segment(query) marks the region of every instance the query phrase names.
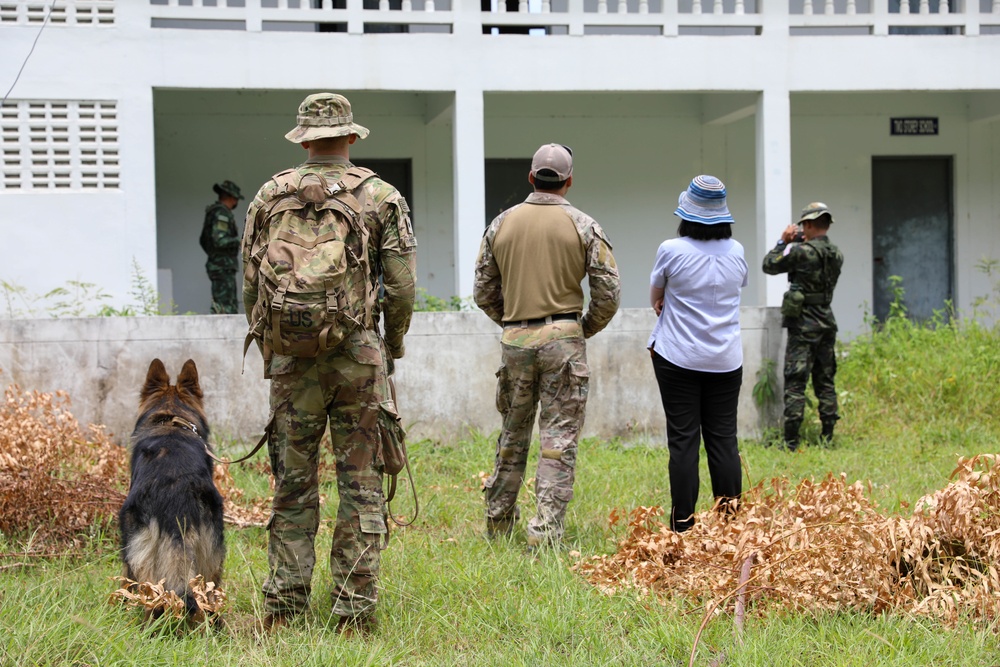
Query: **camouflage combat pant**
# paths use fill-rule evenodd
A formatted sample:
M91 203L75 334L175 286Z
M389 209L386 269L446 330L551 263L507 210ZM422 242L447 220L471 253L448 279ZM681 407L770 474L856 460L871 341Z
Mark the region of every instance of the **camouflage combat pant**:
M497 373L498 381L496 402L503 419L503 427L498 441L494 473L485 483L486 515L488 527L495 533L509 532L519 517L517 497L523 482L537 405L541 404L540 421L541 456L536 474L537 515L528 522L527 531L530 543L557 542L563 537L565 512L573 494L578 437L583 425L589 380L585 339L581 336L554 340L534 349L502 345L502 365Z
M333 613L340 616L363 616L373 613L377 600L376 581L379 573L381 549L388 534L384 509L378 428L379 394L376 384L382 367L378 365L362 364L341 353L329 353L316 359L293 359L277 356L271 368L270 402L274 421L269 450L275 485L272 515L269 522L269 575L263 587L266 612L293 613L307 609L315 560L314 541L319 522L318 465L321 439L329 419L336 466L339 504L330 557L333 586ZM280 361L291 361L291 372L282 372Z
M208 274L211 284L212 301L211 314L233 314L238 312L237 293L235 271L231 270L220 271L210 270Z
M786 423L801 423L804 414L806 386L811 373L813 388L817 398L820 419L824 422L835 422L838 418L837 394L835 388L836 359L835 350L836 331L810 332L806 333L789 328L785 354L784 377L784 417Z

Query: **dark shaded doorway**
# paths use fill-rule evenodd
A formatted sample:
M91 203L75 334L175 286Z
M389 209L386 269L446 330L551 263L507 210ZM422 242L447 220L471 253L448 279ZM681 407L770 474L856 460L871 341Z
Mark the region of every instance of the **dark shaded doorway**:
M534 189L527 180L531 165L531 159L515 158L511 159L486 159L485 164L485 220L484 227L488 225L499 213L524 200Z
M912 320L923 321L932 318L935 310L941 310L953 297L953 250L952 159L947 157L885 158L875 157L872 164L872 207L874 316L881 320L887 317L892 299L890 276L900 275L905 292L904 303Z

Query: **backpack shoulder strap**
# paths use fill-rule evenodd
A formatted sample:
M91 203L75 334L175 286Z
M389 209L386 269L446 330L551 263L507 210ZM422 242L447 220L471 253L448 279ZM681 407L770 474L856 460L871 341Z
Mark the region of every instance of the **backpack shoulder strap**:
M377 281L372 281L372 269L369 256L370 231L364 218L365 210L365 205L355 194L367 180L377 176L375 172L366 168L352 165L341 177L334 189L333 197L339 200L355 212L356 217L353 221L361 241L361 251L357 258L362 270L365 274L368 287L364 307L364 327L372 327L378 288ZM362 197L363 201L367 203L368 197Z
M302 177L298 170L293 168L275 174L272 178L277 187L274 189L272 200L280 198L285 195L296 192L298 188L298 184Z
M276 185L269 200L265 202L262 208L261 226L256 231L258 236L253 240L256 241L267 229L269 225L268 220L274 211L274 208L281 202L291 195L297 192L302 177L295 168L276 173L272 178Z
M352 166L344 173L332 188L332 197L349 207L358 217L364 213L364 206L355 194L365 181L378 175L373 171L362 167Z
M369 179L377 176L376 172L366 168L357 166L351 166L339 180L343 185L345 190L352 192Z
M302 176L295 167L273 174L272 179L276 185L269 199L261 206L260 223L251 242L249 260L244 270L244 280L252 279L256 281L255 272L259 271L263 254L265 253L272 216L277 206L288 199L297 192ZM243 364L250 346L255 339L262 343L261 353L264 358L265 378L269 378L268 369L271 351L263 342L263 333L261 328L264 324L262 319L251 324L244 341ZM257 305L261 303L264 297L258 290Z

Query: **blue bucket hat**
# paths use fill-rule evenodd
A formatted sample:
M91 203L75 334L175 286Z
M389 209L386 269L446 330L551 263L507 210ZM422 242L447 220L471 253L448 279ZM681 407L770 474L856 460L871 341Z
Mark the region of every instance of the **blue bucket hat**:
M699 175L693 179L687 189L679 195L677 207L673 214L684 220L710 225L724 223L734 223L726 202L726 187L718 178L708 175Z

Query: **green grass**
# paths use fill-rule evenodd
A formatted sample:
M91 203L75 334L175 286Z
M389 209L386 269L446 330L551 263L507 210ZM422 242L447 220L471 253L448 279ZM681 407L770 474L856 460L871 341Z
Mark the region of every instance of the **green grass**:
M640 443L588 439L581 443L575 498L570 505L565 548L544 553L537 561L525 557L523 526L510 541L485 541L479 473L492 469L494 438L474 433L456 442L411 442L410 451L421 499L421 515L414 527L394 530L383 560L377 636L364 641L343 641L333 630L327 557L336 502L334 486L327 484L311 610L278 636L258 642L248 628L262 614L260 588L266 569L266 536L263 529L228 529L225 589L230 597L228 629L178 637L160 628L143 628L137 614L106 604L119 566L114 534L87 541L80 556L48 559L18 558L19 540L0 538L0 665L498 665L686 665L709 600L649 599L628 591L607 597L569 570L574 550L586 555L614 552L622 528L607 525L610 510L669 503L666 450L656 440ZM749 483L783 474L794 480L844 472L849 480L870 480L872 497L884 512L902 512L922 495L944 486L958 456L1000 451L1000 422L991 415L1000 400L1000 334L976 327L895 327L859 340L844 350L837 382L845 402L834 448L809 445L794 455L754 442L741 443ZM748 617L742 643L738 643L730 614L713 617L699 641L695 664L706 665L725 653L724 665L914 665L1000 666L998 622L988 629L965 624L949 630L932 621L900 615L826 614L815 618L791 612ZM266 494L266 479L245 465L235 472L238 483L254 495ZM410 514L409 488L403 485L392 508L396 514ZM700 510L710 504L709 479L702 459ZM533 513L531 488L522 491L522 511ZM807 444L819 427L807 423Z

